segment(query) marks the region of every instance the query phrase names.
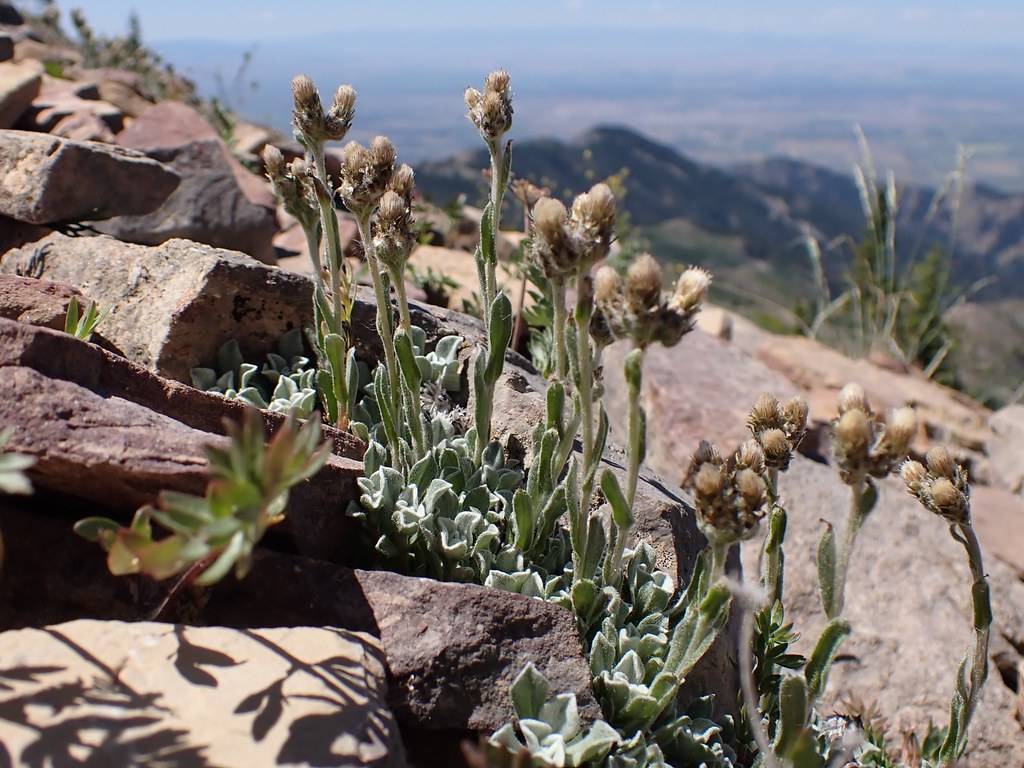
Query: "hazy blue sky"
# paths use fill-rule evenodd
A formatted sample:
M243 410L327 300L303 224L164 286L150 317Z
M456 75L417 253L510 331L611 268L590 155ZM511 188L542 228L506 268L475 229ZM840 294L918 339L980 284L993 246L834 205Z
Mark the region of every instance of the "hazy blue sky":
M935 0L911 2L812 0L697 0L673 2L666 0L520 0L514 3L480 2L476 0L394 0L387 1L314 0L78 0L91 19L105 31L121 28L126 11L134 9L142 16L152 40L187 37L238 40L297 38L360 27L383 29L393 26L419 28L487 26L497 19L525 29L558 27L603 26L662 29L667 27L794 36L816 35L871 38L876 41L916 43L930 41L943 46L965 43L993 45L1018 44L1024 24L1024 4L1018 0Z
M902 177L933 181L949 168L958 142L979 147L978 176L1011 188L1024 188L1024 0L855 0L688 0L520 0L506 3L463 0L57 0L62 8L81 7L98 32L121 33L132 9L140 15L144 39L198 83L205 94L220 94L243 114L287 130L290 77L300 71L310 74L327 93L344 81L360 90L356 139L384 131L400 142L406 159L437 157L477 142L463 115L462 90L499 65L511 71L516 99L516 136L575 133L598 123L626 123L701 159L721 163L767 154L789 154L848 169L856 150L851 126L862 123L881 155ZM230 86L245 52L253 53L245 80L258 88Z

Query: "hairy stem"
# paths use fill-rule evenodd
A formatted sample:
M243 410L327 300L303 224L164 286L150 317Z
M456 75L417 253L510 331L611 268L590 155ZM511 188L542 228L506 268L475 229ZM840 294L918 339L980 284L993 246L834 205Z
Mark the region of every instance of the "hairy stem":
M568 352L566 348L566 329L567 315L564 279L558 278L550 281L553 308L552 347L555 354L555 379L564 382L568 375Z
M739 595L735 595L741 598L739 602L743 615L741 627L741 638L739 648L739 671L745 711L750 731L754 738L764 765L768 768L782 768L773 749L761 715L754 677L754 662L753 645L755 637L753 608Z
M850 486L851 495L849 512L842 531L837 554L833 595L833 605L826 612L829 619L833 619L841 615L844 607L845 599L845 588L849 570L850 561L857 536L863 524L865 517L862 511L862 500L865 489L865 480L860 480Z
M426 454L426 445L423 432L422 421L422 404L419 390L405 385L405 377L402 381L408 413L408 420L418 458ZM413 337L410 311L404 279L400 269L389 270L391 280L395 287L398 294L400 324L411 343Z
M402 384L398 374L397 358L395 350L389 299L386 291L382 272L371 237L370 226L370 211L357 215L357 226L369 267L373 284L377 306L376 311L376 326L383 348L390 391L390 400L392 411L397 417ZM398 461L399 446L392 446L394 460Z
M577 301L575 311L577 354L579 370L578 392L582 419L582 465L583 471L580 498L580 514L581 522L585 523L592 496L596 466L599 456L595 456L596 448L594 414L592 355L589 333L590 321L593 309L592 298L592 280L581 268L577 273ZM585 546L586 532L585 527L581 532L581 539Z

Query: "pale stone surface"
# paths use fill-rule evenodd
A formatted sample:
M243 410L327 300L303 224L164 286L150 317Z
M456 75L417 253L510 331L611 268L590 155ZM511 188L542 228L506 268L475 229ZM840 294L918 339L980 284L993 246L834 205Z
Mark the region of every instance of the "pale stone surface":
M163 165L137 152L106 144L74 141L40 133L6 130L0 132L0 214L28 223L43 224L100 219L121 214L145 213L159 207L179 184L179 177Z
M0 754L8 764L65 765L77 760L106 765L244 766L248 768L286 764L405 767L404 752L394 718L387 706L384 657L379 641L366 634L333 629L309 628L236 630L161 624L81 620L44 628L0 633L0 681Z
M989 422L992 434L986 446L990 464L992 482L1015 493L1024 493L1024 405L1017 404L1005 407L994 413Z

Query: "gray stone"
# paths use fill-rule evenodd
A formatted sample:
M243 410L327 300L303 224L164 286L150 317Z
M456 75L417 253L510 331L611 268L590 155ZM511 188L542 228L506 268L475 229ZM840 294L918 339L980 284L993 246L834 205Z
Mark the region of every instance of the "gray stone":
M0 119L0 129L7 129L13 127L28 108L40 90L42 78L42 67L38 62L30 61L17 63L0 59Z
M31 224L47 224L105 218L113 215L144 213L157 208L178 185L179 177L161 164L136 152L106 144L73 141L38 133L6 130L0 132L0 214Z
M6 34L0 34L0 62L5 62L13 58L14 54L14 42L11 36Z
M379 641L365 634L327 628L233 630L152 623L128 623L84 620L42 628L0 633L0 652L6 662L0 694L0 733L5 757L16 764L64 765L83 761L107 765L327 765L401 768L407 764L396 722L386 703L385 661Z

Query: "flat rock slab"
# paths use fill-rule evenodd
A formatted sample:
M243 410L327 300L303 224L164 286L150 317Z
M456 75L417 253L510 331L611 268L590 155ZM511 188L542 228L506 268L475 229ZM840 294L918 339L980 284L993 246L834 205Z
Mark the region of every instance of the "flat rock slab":
M127 358L168 378L189 383L191 368L214 363L220 344L236 338L247 360L261 360L267 352L276 351L277 341L288 331L311 322L312 283L309 279L269 267L243 254L184 240L171 240L159 246L145 246L120 242L109 237L67 237L56 232L45 239L0 256L0 273L24 272L36 251L46 250L39 277L73 285L110 312L97 330Z
M876 704L896 735L903 726L923 732L929 721L945 726L957 667L970 641L970 582L963 547L952 539L943 521L925 510L894 480L882 484L879 504L864 525L856 544L847 587L844 615L854 627L830 675L824 706L842 709L844 697L855 697L867 704ZM848 491L831 469L798 456L789 471L781 476L781 491L790 516L785 545L786 562L785 577L787 619L802 636L796 651L807 654L825 623L818 596L815 555L825 518L836 524L849 505ZM1010 568L986 552L985 564L991 587L994 619L989 680L972 722L968 750L961 763L972 768L999 768L1024 764L1024 727L1014 719L1015 693L1005 684L995 666L1019 662L1024 638L1024 586ZM760 540L743 552L745 565L755 570Z
M128 623L85 620L38 629L27 629L0 633L0 744L0 754L7 764L64 765L81 762L106 765L254 766L293 765L401 767L407 765L396 723L387 706L383 654L378 641L364 634L316 628L236 630L150 623Z
M992 483L1018 494L1024 494L1024 405L1016 404L1004 407L992 414L989 423L992 435L986 446L986 452L989 458Z
M79 142L39 133L0 130L0 213L26 223L45 224L101 219L116 215L149 213L161 205L179 184L179 177L165 166L137 152L101 143Z

